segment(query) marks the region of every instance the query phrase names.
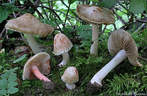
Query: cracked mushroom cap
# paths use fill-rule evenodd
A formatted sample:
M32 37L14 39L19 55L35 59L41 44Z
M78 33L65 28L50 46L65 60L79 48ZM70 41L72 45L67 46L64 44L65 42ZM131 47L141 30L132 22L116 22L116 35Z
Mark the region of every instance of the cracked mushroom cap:
M116 54L121 50L125 50L130 63L135 66L142 66L142 63L141 65L137 59L138 57L138 49L135 43L135 42L131 36L128 32L122 29L118 29L120 30L117 30L113 32L112 33L109 38L108 41L108 49L111 55L112 53L112 55Z
M34 79L35 77L31 71L31 67L34 65L36 65L40 71L41 73L46 74L46 75L50 73L50 57L48 53L44 52L41 52L37 54L30 58L26 63L23 70L23 80L30 79Z
M61 80L66 83L70 84L78 82L79 80L78 69L77 71L76 67L70 66L72 67L69 67L65 70L63 76L62 74Z
M43 37L47 36L47 35L52 33L54 30L54 28L47 24L44 24L42 23L36 18L31 14L29 13L27 13L15 19L9 20L8 21L6 25L5 26L6 29L14 30L22 33L30 34L34 34L39 35Z
M82 5L78 5L76 11L77 9L77 15L82 19L90 23L99 24L111 24L115 22L113 12L106 8L101 8L96 6Z
M67 36L66 37L63 33L59 33L55 35L54 40L54 52L52 52L56 55L60 55L69 51L73 46L72 42L69 40Z

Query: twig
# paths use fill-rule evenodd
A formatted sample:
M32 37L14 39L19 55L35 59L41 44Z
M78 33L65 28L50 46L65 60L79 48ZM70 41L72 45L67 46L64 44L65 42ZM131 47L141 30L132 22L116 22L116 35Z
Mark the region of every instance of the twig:
M43 6L37 6L40 7L45 8L51 11L51 13L52 11L55 16L55 20L54 18L55 22L59 28L60 31L63 32L56 20L56 16L60 21L62 21L58 14L54 11L55 10L49 7Z
M131 13L132 14L129 9L124 6L123 4L119 3L119 5L120 5L125 9L129 12L127 13Z
M70 10L75 16L76 18L80 18L79 17L74 11ZM70 6L67 6L63 0L61 0L62 4L66 6L65 7L69 8L68 7Z
M59 28L59 29L63 34L63 32L56 20L56 19L55 17L55 22Z
M113 24L115 30L117 30L116 26L117 25Z
M141 20L137 19L136 21L142 22L143 23L147 23L147 20Z
M47 20L49 20L48 16L44 8L42 7L41 7L44 12L46 16ZM42 2L41 5L42 6L43 6Z
M146 24L147 23L144 23L136 29L135 33L142 29Z
M37 13L38 13L39 17L44 18L42 14L40 13L38 9L36 9Z
M117 14L113 8L113 11L118 19L125 25L126 23L122 18L122 17ZM117 10L120 10L118 9L114 8Z
M3 29L0 34L0 38L1 38L6 29L7 28L3 28Z
M7 29L5 35L6 39L10 39L9 38L7 34L8 32Z
M107 26L106 24L104 28L101 33L101 34L104 33Z
M141 56L137 57L145 61L147 61L147 58L145 58Z
M57 18L61 21L62 21L58 14L54 11L55 10L49 7L43 6L39 6L37 7L42 7L47 9L54 13Z
M66 14L65 20L63 26L64 27L65 27L66 21L68 17L69 9L70 11L70 5L71 5L70 3Z

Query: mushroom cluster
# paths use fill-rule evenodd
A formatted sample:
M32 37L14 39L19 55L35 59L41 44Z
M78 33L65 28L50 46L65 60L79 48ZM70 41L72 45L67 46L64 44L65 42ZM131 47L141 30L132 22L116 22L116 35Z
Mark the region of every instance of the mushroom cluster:
M35 55L33 56L29 59L28 60L24 66L23 73L23 80L30 80L36 78L44 82L46 82L50 85L53 86L53 82L46 76L44 76L49 74L51 69L50 64L50 56L42 46L42 45L38 44L35 39L34 40L33 34L39 35L43 37L47 36L47 35L52 33L54 30L54 28L47 24L42 23L32 15L29 13L27 13L15 19L9 20L5 26L7 30L8 29L20 32L25 34L27 40L30 47ZM110 36L108 40L108 49L110 54L115 55L114 58L99 71L96 73L90 81L90 84L97 87L102 86L102 81L112 69L113 69L125 59L128 58L130 63L135 66L142 66L138 60L137 61L138 55L138 50L136 46L135 42L131 36L128 32L122 29L118 29L120 30L115 30ZM90 54L95 55L97 55L98 44L99 26L101 24L111 24L115 22L113 13L109 10L105 8L101 8L96 6L82 5L78 5L76 10L79 17L89 23L92 24L92 39L93 43L91 46L90 50ZM72 49L73 45L69 38L65 35L60 32L54 36L54 46L53 53L56 55L62 55L63 59L58 66L63 66L67 64L70 60L70 59L68 52ZM78 71L75 66L70 66L65 70L63 75L61 76L61 80L67 84L65 84L67 88L67 89L72 90L76 87L75 83L79 81L79 75ZM18 48L23 50L28 49L23 46Z

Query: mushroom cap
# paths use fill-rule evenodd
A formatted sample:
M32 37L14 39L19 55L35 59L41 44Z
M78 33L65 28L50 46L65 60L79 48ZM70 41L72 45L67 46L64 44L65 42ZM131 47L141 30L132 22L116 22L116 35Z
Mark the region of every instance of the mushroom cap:
M110 9L105 8L101 8L96 6L82 5L78 5L77 8L77 15L82 19L90 23L99 24L111 24L115 22L114 16L112 12L113 11L108 10Z
M46 75L50 73L50 57L48 53L44 52L41 52L37 54L30 58L26 63L23 70L23 80L30 79L36 78L35 77L31 71L31 67L34 65L36 65L40 71L41 73L46 74Z
M61 80L66 83L70 84L78 82L79 80L78 69L77 71L76 67L71 66L69 67L65 70L63 76L62 74Z
M36 18L31 14L29 13L27 13L15 19L9 20L8 21L6 25L5 26L6 29L14 30L22 33L30 34L34 34L39 35L43 37L47 36L47 35L52 33L54 30L54 28L47 24L44 24L42 23Z
M130 63L135 66L142 66L142 63L141 65L137 59L138 57L138 49L135 43L135 42L131 36L128 32L122 29L118 29L120 30L117 30L113 32L112 33L109 38L108 41L108 49L111 55L112 53L112 55L116 54L121 50L125 50Z
M72 42L69 40L67 36L66 37L63 33L59 33L55 35L54 40L54 49L53 53L56 55L60 55L69 51L73 46Z

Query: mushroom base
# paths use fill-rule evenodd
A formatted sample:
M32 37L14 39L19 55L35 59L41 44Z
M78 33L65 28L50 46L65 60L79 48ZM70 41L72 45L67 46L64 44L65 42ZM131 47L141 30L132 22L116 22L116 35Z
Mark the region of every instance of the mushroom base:
M102 86L101 85L96 83L96 82L93 84L91 84L90 82L87 84L86 93L90 94L94 93L99 90Z
M75 88L77 86L74 84L70 84L66 83L66 85L67 89L71 90Z
M43 80L42 84L43 82L43 87L44 89L53 90L55 87L55 85L52 81L48 82L44 82Z

